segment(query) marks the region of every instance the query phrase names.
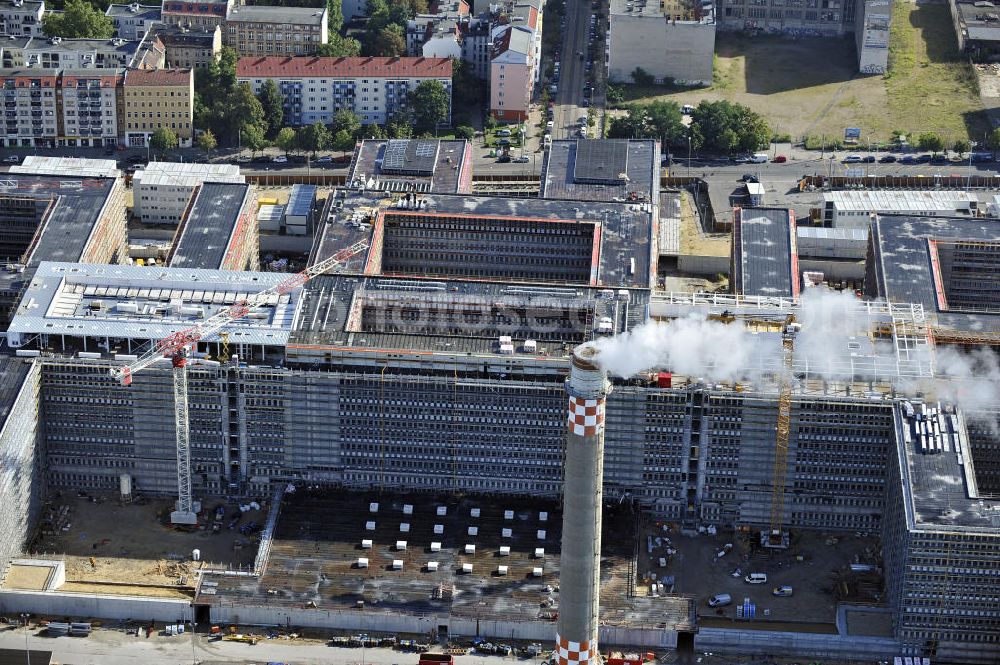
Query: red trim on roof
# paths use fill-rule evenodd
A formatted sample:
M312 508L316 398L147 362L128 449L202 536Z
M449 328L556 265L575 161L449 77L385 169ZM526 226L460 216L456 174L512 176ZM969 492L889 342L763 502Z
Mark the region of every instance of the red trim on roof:
M237 77L244 78L356 78L362 77L377 78L450 78L452 74L452 62L447 58L401 57L396 58L380 57L353 57L349 58L302 56L271 56L265 57L247 56L239 59L237 67Z

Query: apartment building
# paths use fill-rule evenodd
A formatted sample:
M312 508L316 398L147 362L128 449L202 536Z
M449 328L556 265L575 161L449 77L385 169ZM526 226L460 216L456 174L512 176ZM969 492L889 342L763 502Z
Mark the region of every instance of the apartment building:
M190 29L210 29L216 26L223 26L229 11L234 5L234 0L208 0L201 2L181 2L174 0L168 0L162 4L161 19L164 23Z
M54 70L34 69L30 70L4 69L0 71L4 106L4 123L3 145L10 147L28 147L33 146L54 147L60 131L56 95L59 83L60 71Z
M160 24L154 28L156 36L164 46L165 54L165 66L169 68L178 68L195 69L208 66L212 61L218 61L221 53L222 43L222 30L220 26L198 30L191 30L174 26Z
M45 4L43 0L0 0L0 34L10 36L43 36L42 20L45 10Z
M134 202L133 215L144 223L176 225L181 222L198 186L205 182L245 184L245 179L236 165L162 162L150 162L145 168L137 171L133 177Z
M129 4L111 4L104 14L111 18L114 22L118 37L130 40L141 40L154 25L161 20L161 6L145 6L138 3Z
M489 112L499 120L517 122L527 118L530 104L534 78L537 67L534 52L532 31L522 27L510 27L505 29L495 38L490 65L489 87L490 93Z
M328 12L327 8L260 6L235 5L228 11L223 35L224 43L236 49L243 56L308 55L314 53L320 44L328 43Z
M169 128L177 135L181 146L186 147L191 145L193 137L194 78L192 69L129 70L125 73L122 89L122 134L125 144L131 147L147 145L150 136L159 128Z
M62 134L57 141L58 145L93 147L117 145L119 133L117 99L117 88L121 85L122 73L117 71L73 70L63 70L57 92L57 101L61 101Z
M285 122L292 125L304 125L320 122L329 123L336 112L342 109L353 110L365 124L384 124L407 103L407 96L423 81L438 80L451 95L452 64L448 58L390 58L368 57L342 58L298 56L293 57L241 57L237 67L238 80L249 84L256 94L265 80L274 80L285 99Z
M611 0L607 48L609 80L621 82L631 82L631 73L639 66L660 81L671 80L688 85L710 85L712 78L716 25L716 10L712 5L682 0L671 0L663 4L629 0Z
M60 37L42 38L31 37L0 40L0 63L5 68L32 67L64 69L90 68L99 69L134 68L155 68L164 66L162 47L153 40L128 40L118 37L110 39L65 39Z

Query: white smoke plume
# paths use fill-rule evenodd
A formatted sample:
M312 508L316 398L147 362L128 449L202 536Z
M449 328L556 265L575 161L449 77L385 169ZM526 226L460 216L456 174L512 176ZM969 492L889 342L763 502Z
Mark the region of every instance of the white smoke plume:
M935 379L911 382L901 387L904 391L911 394L922 393L930 399L957 404L962 408L968 418L986 426L993 436L1000 436L1000 424L996 413L1000 410L1000 360L994 352L984 347L968 351L962 351L954 347L939 347L935 354Z

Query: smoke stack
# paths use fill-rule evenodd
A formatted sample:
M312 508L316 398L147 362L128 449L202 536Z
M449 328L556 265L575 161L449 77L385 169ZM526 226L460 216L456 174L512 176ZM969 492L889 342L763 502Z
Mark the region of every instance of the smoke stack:
M566 385L569 398L564 475L563 520L560 568L560 596L556 656L557 665L584 665L600 663L597 640L598 634L601 535L605 400L610 388L606 372L596 364L597 348L591 345L582 345L574 349L570 377Z

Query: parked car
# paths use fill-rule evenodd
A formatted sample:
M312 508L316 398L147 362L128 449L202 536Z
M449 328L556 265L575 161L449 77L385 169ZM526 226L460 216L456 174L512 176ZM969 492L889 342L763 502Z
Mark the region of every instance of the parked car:
M16 155L11 155L5 158L4 157L4 162L16 164L20 162L20 156Z
M505 154L503 155L498 156L496 162L499 163L509 163L512 161L510 156Z
M507 129L501 129L496 132L496 136L499 137L509 137L512 135L511 130Z
M879 163L894 163L898 160L894 155L888 154L883 156L879 159Z
M942 153L932 155L930 159L930 163L935 164L942 164L947 163L948 160L946 155Z
M862 163L863 159L860 155L848 155L841 161L845 164Z
M288 158L284 155L276 155L270 160L274 163L286 163L288 162Z
M867 155L862 158L862 162L865 163L874 163L877 161L876 160L875 156L871 155Z
M235 161L240 164L249 163L253 160L251 157L247 155L241 155L237 157Z
M526 163L530 162L530 159L526 156L521 156L516 158L512 161L515 163Z
M548 120L546 123L546 128L550 130L554 127L554 121L552 120Z
M793 595L793 586L784 585L783 586L775 587L771 593L775 596L782 597L789 597Z
M708 601L708 605L711 607L718 607L725 606L731 604L732 600L732 594L724 593L712 596Z
M747 155L741 155L733 158L733 162L737 164L745 164L751 162L751 157Z
M772 160L774 164L775 163L784 163L788 161L787 156L783 155L778 155Z
M899 164L913 164L917 163L917 158L912 155L905 155L899 159Z
M763 584L767 582L767 575L764 573L753 573L753 572L746 575L744 579L747 584Z
M325 164L333 162L333 157L330 155L324 155L317 158L314 163L319 164Z
M916 157L916 162L921 164L930 163L932 160L932 156L928 154L921 154Z
M743 174L741 181L745 183L758 183L759 181L755 175L751 174Z

